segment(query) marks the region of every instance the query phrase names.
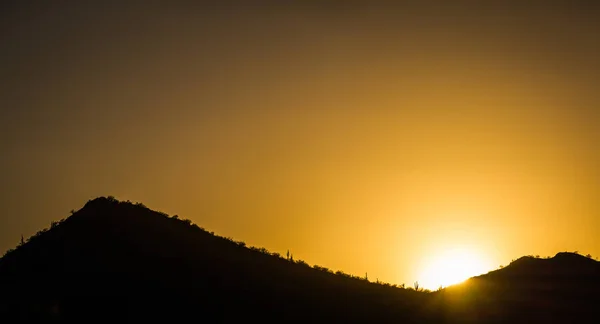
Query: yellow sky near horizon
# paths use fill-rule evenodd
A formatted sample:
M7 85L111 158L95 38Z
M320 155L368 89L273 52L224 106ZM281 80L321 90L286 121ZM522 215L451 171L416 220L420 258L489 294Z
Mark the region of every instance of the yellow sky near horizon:
M126 5L58 5L37 11L20 4L2 12L4 31L0 36L7 49L0 65L2 76L0 123L2 129L0 170L4 185L0 201L7 216L0 218L0 252L16 245L21 234L30 235L96 196L112 195L119 199L142 202L152 209L182 216L216 233L284 254L289 249L298 260L384 281L411 285L434 258L458 246L475 252L493 269L525 254L553 255L563 250L600 255L600 173L600 102L596 93L599 82L597 5L575 1L570 4L525 5L507 1L486 5L379 4L277 5L265 2L262 6L191 5L187 3Z

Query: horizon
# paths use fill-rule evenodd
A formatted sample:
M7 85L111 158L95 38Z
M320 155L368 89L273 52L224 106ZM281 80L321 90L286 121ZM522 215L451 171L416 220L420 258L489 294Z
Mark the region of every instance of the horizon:
M21 242L13 249L9 249L0 259L12 252L18 253L17 249L29 244L34 239L38 241L39 237L44 237L49 230L59 227L65 221L72 217L98 207L98 202L104 204L108 201L113 206L122 206L112 209L97 209L104 212L115 212L121 216L133 216L132 209L121 209L125 204L148 212L147 217L152 214L162 216L166 219L175 219L186 225L206 233L250 250L254 250L272 257L284 259L292 263L323 271L333 275L366 281L394 288L411 289L422 292L432 292L459 285L470 279L476 278L513 266L514 263L525 259L554 260L561 256L570 255L588 259L598 262L598 256L594 257L590 254L584 255L576 251L560 251L551 256L526 255L513 259L507 266L502 265L496 269L481 271L468 275L463 272L452 273L451 269L444 269L451 275L450 280L443 284L435 280L438 273L431 273L434 277L416 280L412 286L402 283L391 283L382 281L377 278L371 280L366 272L364 276L346 272L342 269L331 269L299 259L295 259L289 250L284 254L268 250L264 247L250 246L244 242L231 237L227 237L198 225L187 219L178 215L170 215L147 206L142 203L128 200L120 200L113 196L100 196L89 200L79 210L72 210L70 216L51 222L51 227L42 229L29 238L21 237ZM465 251L459 249L454 251L460 254L446 255L455 259L453 264L448 265L452 266L473 260L468 257L464 259L461 253ZM464 277L459 278L451 276L457 274ZM145 224L141 221L141 225L133 223L134 227ZM122 214L126 210L129 214ZM441 264L443 268L447 264ZM140 229L144 230L143 225Z
M600 256L600 149L600 99L596 94L600 82L598 4L587 1L559 2L490 1L483 4L408 1L397 4L370 2L279 3L271 1L191 4L187 1L106 3L97 0L36 5L11 0L0 4L0 40L4 46L0 92L1 170L4 216L0 218L0 254L18 244L21 235L28 237L97 196L141 202L153 210L180 215L215 233L283 254L292 250L295 258L345 272L409 286L420 277L428 277L430 290L440 280L451 282L480 271L492 271L523 255L553 255L565 250ZM453 269L447 277L441 269Z
M433 265L445 268L446 276L440 276L440 273L435 271L429 273L427 272L436 269L432 267L421 269L421 276L414 281L412 286L404 282L400 283L386 282L376 277L374 281L368 278L368 272L365 272L365 277L361 277L361 275L356 273L350 273L342 269L330 269L317 264L311 263L310 260L294 259L293 254L288 248L286 258L292 262L303 264L315 269L323 269L331 273L336 275L340 272L345 275L349 275L353 278L362 278L368 282L386 285L391 285L392 287L412 289L424 292L430 292L454 286L459 285L472 278L487 274L504 268L511 265L516 261L528 258L545 260L554 259L560 255L571 254L597 261L599 256L594 257L590 254L585 255L577 251L558 251L552 255L544 256L530 254L517 257L512 259L508 264L492 269L485 268L473 269L468 269L469 271L460 271L453 273L452 270L464 270L457 266L463 263L478 259L469 257L464 258L464 252L471 252L467 249L459 249L449 250L445 257L453 260L443 260L438 257L433 260L438 261L452 261L448 263L434 264ZM20 244L3 252L3 254L8 253L17 249L22 245L29 243L30 239L41 234L58 225L63 221L83 210L91 202L103 199L107 199L116 202L129 204L146 209L151 212L160 214L168 218L175 218L186 222L190 225L198 226L203 231L215 236L238 244L242 243L244 247L256 250L271 256L283 258L284 254L277 251L270 251L264 247L247 245L245 241L240 241L235 238L224 236L214 232L179 215L170 215L159 210L155 210L151 206L147 206L141 202L119 199L111 195L95 197L89 200L78 210L73 209L69 216L57 220L51 221L51 226L39 230L36 234L26 238L22 235Z

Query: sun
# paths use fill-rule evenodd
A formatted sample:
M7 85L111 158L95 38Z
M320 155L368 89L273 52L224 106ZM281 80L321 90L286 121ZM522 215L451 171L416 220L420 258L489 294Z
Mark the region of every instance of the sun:
M466 249L459 248L455 249L449 249L427 261L420 274L418 282L420 287L432 290L438 289L440 286L445 287L460 283L473 276L479 275L489 271L490 269L486 259L474 251Z

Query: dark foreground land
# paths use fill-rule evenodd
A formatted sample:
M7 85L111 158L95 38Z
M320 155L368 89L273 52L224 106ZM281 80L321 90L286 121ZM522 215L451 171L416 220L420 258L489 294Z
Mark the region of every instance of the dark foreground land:
M463 284L435 292L424 292L378 283L293 260L210 233L186 220L153 211L142 205L102 197L90 201L80 210L30 238L0 259L0 323L41 322L48 323L108 321L140 322L145 321L241 323L256 320L261 322L394 323L533 323L596 323L600 304L600 262L574 253L560 253L549 259L522 257L504 268L469 280Z

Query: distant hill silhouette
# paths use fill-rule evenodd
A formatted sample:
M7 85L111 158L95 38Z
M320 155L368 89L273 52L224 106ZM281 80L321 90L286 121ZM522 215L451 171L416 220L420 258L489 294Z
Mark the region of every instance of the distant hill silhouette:
M477 322L483 319L487 322L531 322L574 323L588 322L593 323L599 321L597 308L600 304L600 262L576 253L561 252L550 258L543 258L528 256L519 258L506 267L470 279L461 285L450 287L436 294L443 303L439 303L444 310L446 316Z
M580 322L597 317L594 312L599 300L599 263L576 254L560 253L550 259L521 258L505 268L469 280L464 284L432 293L400 288L329 270L258 248L246 247L244 243L214 235L184 219L151 210L140 204L118 201L111 197L101 197L90 201L80 210L33 236L0 259L0 323L37 322L53 323L128 320L134 322L150 321L231 323L250 322L404 323L522 322L530 322L543 319L549 322Z

